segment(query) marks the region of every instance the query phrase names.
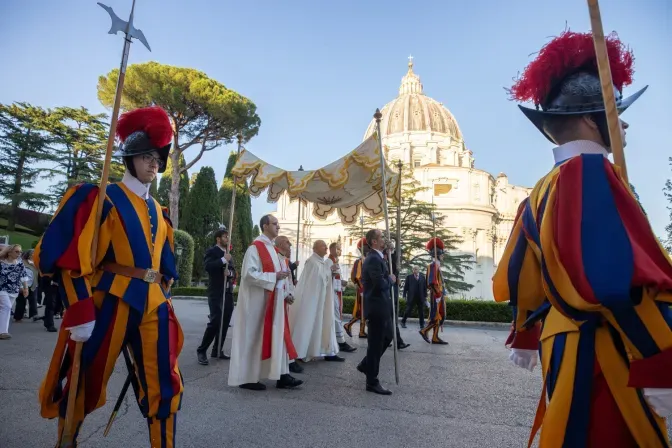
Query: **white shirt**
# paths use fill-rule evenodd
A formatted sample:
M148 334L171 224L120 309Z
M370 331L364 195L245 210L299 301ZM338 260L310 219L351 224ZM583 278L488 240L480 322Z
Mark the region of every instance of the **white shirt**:
M123 177L121 182L130 190L137 195L144 199L149 199L149 190L152 183L144 184L137 179L136 177L132 176L130 172L126 170Z
M556 164L577 156L584 154L601 154L606 158L609 154L605 148L598 143L588 140L575 140L553 148L554 159Z

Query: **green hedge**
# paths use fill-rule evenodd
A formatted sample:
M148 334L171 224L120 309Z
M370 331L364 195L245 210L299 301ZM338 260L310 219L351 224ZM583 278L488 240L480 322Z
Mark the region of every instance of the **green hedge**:
M178 272L179 278L177 285L189 287L191 285L194 254L194 240L187 232L180 230L174 230L174 243L177 248L178 244L182 249L182 254L178 257ZM178 288L174 288L174 291ZM174 292L173 294L178 295Z
M447 316L449 320L480 322L495 322L510 323L512 319L511 308L506 304L488 301L474 300L447 300ZM172 295L178 296L207 297L207 292L206 288L199 287L183 288L179 287L172 290ZM347 294L343 296L343 314L351 314L353 309L355 296ZM400 298L398 315L403 317L406 307L406 301ZM417 317L417 308L414 308L411 317ZM425 306L424 311L427 318L429 311ZM234 300L237 300L237 291L234 295Z

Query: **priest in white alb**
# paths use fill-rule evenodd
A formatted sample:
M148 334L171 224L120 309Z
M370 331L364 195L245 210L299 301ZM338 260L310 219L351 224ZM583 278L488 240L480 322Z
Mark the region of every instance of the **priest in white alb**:
M308 362L313 358L323 357L327 361L344 361L344 358L337 356L339 348L335 332L334 295L332 280L332 272L336 267L330 268L325 259L327 252L327 244L321 240L316 240L313 246L313 253L306 261L295 291L295 302L289 312L289 322L292 338L297 354L297 358Z
M289 270L285 260L278 255L272 241L278 236L279 226L277 218L266 214L260 221L261 234L246 251L240 275L241 280L239 288L236 310L236 325L234 326L228 384L251 390L265 390L266 386L259 380L266 379L276 380L276 388L295 388L304 382L296 379L289 374L289 361L297 358L290 334L287 316L287 305L293 302Z

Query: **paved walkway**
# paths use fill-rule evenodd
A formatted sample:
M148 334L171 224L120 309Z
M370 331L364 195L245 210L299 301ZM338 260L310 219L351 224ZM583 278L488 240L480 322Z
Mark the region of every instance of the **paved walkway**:
M414 324L402 331L402 337L412 345L400 353L400 385L394 384L392 351L387 351L381 366L381 381L395 393L388 398L364 392L364 377L354 368L366 349L365 340L354 339L351 343L360 348L353 354L344 354L346 363L313 362L307 365L304 374L298 376L306 381L299 390L278 390L271 386L266 392L253 392L227 386L228 361L215 360L208 366L197 365L195 353L206 321L207 305L204 301L175 301L176 311L185 332L185 346L179 360L186 383L186 392L178 421L178 447L211 447L245 448L278 446L292 448L357 448L460 447L497 448L525 446L541 386L538 370L531 373L510 365L503 344L508 333L499 329L451 327L443 337L450 342L450 346L430 346L420 338ZM55 343L55 335L45 332L40 322L11 325L13 340L0 342L0 448L51 447L55 444L56 422L40 419L37 399L37 390ZM147 447L147 429L130 391L109 436L103 439L102 433L125 378L125 368L120 358L108 387L108 403L87 418L80 439L80 447Z

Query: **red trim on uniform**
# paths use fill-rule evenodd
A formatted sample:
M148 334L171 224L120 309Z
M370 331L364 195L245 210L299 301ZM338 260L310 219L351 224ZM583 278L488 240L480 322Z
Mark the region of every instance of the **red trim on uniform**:
M582 199L583 185L583 159L579 157L560 167L560 173L558 177L556 198L554 214L553 231L556 236L556 243L559 258L580 295L589 303L594 304L599 303L587 278L583 263L582 223L583 209ZM565 219L571 216L575 219Z
M505 342L505 347L509 347L511 343L512 343L514 339L516 334L515 327L515 323L512 323L510 330L510 332Z
M92 298L85 298L87 299L80 300L69 306L65 312L62 323L62 328L68 328L73 327L90 322L95 320L95 307Z
M92 412L96 407L103 385L105 368L108 358L112 335L115 327L117 313L119 304L117 303L115 307L105 336L90 366L87 366L86 373L86 386L85 407L86 413Z
M73 238L67 248L57 261L56 264L59 268L77 271L81 270L79 255L79 238L91 214L93 206L98 194L98 188L92 188L86 198L79 207L75 216L73 226L74 224Z
M175 371L175 367L177 364L177 359L181 348L179 338L179 323L173 310L172 303L168 306L169 318L168 328L169 334L169 349L170 371L171 383L174 393L178 394L182 385L181 375Z
M276 288L272 291L265 290L266 308L264 316L262 343L262 360L270 359L272 351L272 338L273 320L275 309L275 298ZM264 273L276 273L274 264L269 251L264 243L260 241L254 241L253 243L256 247L262 263L262 269ZM296 359L297 354L291 338L289 327L287 312L285 312L285 317L284 340L288 354L290 359Z
M630 372L628 386L636 388L672 388L672 349L668 349L646 359L632 360L630 364Z
M511 348L529 350L538 350L539 346L540 332L540 325L535 323L535 326L531 328L524 331L517 331L513 337L511 344Z
M591 404L587 445L588 448L608 447L611 448L637 448L638 446L623 417L605 379L598 362L596 359L593 380L591 387Z

